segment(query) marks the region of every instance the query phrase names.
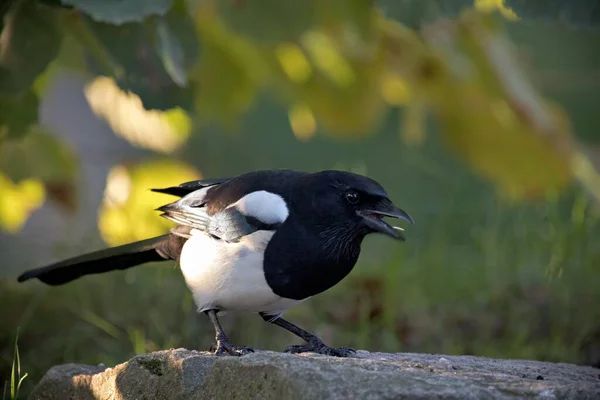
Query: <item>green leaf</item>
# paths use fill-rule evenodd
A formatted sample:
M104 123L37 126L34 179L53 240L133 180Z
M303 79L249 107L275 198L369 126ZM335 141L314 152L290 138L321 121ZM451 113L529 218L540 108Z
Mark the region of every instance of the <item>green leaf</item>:
M260 75L267 68L260 57L260 52L253 44L233 34L218 23L209 23L204 26L203 36L203 56L193 77L197 81L196 104L198 114L209 119L213 117L221 122L228 125L252 105L260 79Z
M393 18L410 28L419 29L421 25L430 23L441 17L454 18L464 9L473 7L474 0L399 0L397 1L388 3L384 8L384 14Z
M315 9L315 0L306 0L302 1L292 0L264 0L236 1L228 0L218 2L219 12L226 24L239 34L253 38L263 43L274 44L284 41L294 41L304 32L312 26L316 20Z
M74 210L76 203L76 187L74 182L78 168L77 160L73 151L56 137L37 128L31 128L29 133L20 139L6 140L0 146L0 174L5 174L13 183L33 179L38 180L43 183L49 197L65 209Z
M563 190L573 181L574 173L572 166L576 149L566 116L560 108L544 99L535 89L526 76L500 25L493 23L491 18L476 12L466 12L449 27L447 22L430 25L426 39L443 64L436 73L428 75L428 84L416 89L428 95L446 143L476 171L497 184L504 194L515 199L539 198ZM464 62L459 69L455 66L457 58Z
M596 29L600 28L600 3L596 0L579 0L575 1L553 0L540 1L522 0L505 0L506 6L512 8L519 17L525 20L533 20L556 23L556 22L563 23L575 27L592 28Z
M77 163L74 155L70 148L63 143L56 137L37 128L33 128L27 135L22 138L4 141L0 148L0 170L16 182L30 178L37 178L46 183L60 183L71 182L75 177L77 169Z
M59 51L61 40L61 34L55 11L49 7L37 4L30 0L16 1L10 10L5 16L5 21L0 42L0 93L15 95L24 92L47 67L50 62L55 58Z
M93 73L113 77L121 89L135 93L140 97L146 109L170 110L178 106L189 111L193 109L194 92L188 83L187 72L195 63L198 57L200 47L193 21L186 12L175 7L166 17L149 18L143 23L129 23L118 26L88 20L84 21L89 42L94 41L93 46L88 46L87 59Z
M157 18L155 23L157 36L157 51L162 61L167 72L174 82L182 87L187 86L188 80L187 74L188 70L194 66L200 55L200 46L194 22L189 16L184 0L175 0L173 7L165 17Z
M163 15L171 8L172 0L61 0L63 4L70 5L90 16L94 21L104 22L114 24L122 24L130 22L141 22L145 18L152 15Z
M35 124L38 118L38 99L35 93L31 90L15 99L10 98L0 97L0 141L5 137L12 138L24 135L27 131L30 125Z

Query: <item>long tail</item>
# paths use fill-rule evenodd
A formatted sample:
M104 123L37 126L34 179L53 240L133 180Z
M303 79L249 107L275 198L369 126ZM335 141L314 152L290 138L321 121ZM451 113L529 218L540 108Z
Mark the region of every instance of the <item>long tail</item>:
M45 283L54 286L64 284L86 275L98 274L116 270L122 270L149 262L164 261L171 259L178 261L181 249L186 239L172 234L165 235L116 247L106 249L86 254L58 262L47 266L26 271L17 278L20 283L29 279L36 278Z

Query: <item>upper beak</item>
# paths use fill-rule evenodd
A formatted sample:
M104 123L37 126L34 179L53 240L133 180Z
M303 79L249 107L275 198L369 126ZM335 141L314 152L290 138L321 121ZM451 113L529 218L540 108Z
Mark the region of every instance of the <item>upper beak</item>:
M383 222L383 217L388 217L402 219L414 225L414 219L407 213L390 202L385 202L372 209L362 210L358 212L364 219L366 225L375 231L385 234L395 239L405 241L404 230L403 228L392 226L384 221Z

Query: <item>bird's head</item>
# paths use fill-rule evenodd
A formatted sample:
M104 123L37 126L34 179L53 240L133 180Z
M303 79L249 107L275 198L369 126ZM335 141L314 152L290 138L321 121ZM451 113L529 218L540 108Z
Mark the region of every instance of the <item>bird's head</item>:
M350 235L360 239L371 233L380 233L398 240L406 240L402 228L393 226L384 221L385 217L402 219L414 225L414 221L409 214L393 204L383 187L377 182L364 176L352 173L340 171L325 171L309 175L309 184L304 187L305 195L311 194L311 206L315 223L328 232L338 232L346 237Z

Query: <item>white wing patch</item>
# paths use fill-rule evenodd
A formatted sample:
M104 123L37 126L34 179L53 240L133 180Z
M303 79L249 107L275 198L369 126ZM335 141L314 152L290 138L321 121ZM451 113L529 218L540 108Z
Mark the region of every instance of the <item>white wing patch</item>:
M210 187L205 187L194 191L186 195L176 202L181 206L187 206L200 204L203 202L206 195L209 190L213 188L213 186L208 186Z
M254 217L266 224L271 224L282 223L287 219L289 212L286 202L281 196L267 191L262 190L249 193L230 206L236 208L245 215Z

